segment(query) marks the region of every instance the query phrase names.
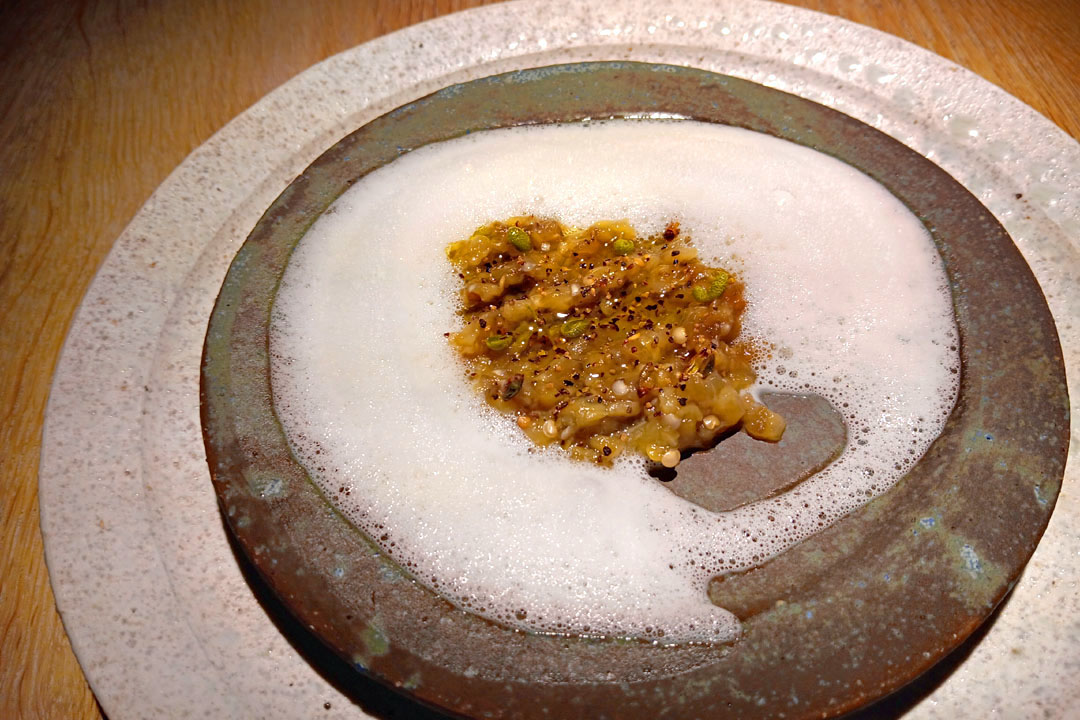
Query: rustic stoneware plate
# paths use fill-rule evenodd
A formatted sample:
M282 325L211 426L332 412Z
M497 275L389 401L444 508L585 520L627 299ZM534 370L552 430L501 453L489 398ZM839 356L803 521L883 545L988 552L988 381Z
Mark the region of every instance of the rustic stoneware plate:
M917 677L971 634L1010 590L1047 524L1060 487L1068 441L1068 401L1059 341L1041 291L1007 234L975 197L925 158L869 126L812 102L739 79L682 67L628 63L581 63L508 73L447 88L376 119L333 146L290 185L259 221L232 264L210 322L202 368L202 414L207 456L222 511L240 547L284 603L306 627L355 668L436 707L461 715L489 717L820 717L837 715L882 697ZM460 610L418 584L332 509L291 454L272 407L267 350L269 309L291 252L317 217L357 179L414 148L481 130L517 125L635 116L661 113L757 130L817 149L852 165L888 188L925 223L945 263L960 334L962 378L958 402L942 434L912 471L892 490L758 569L711 585L710 595L743 620L743 637L730 647L673 646L532 635L506 629ZM787 409L793 433L765 459L720 445L752 478L754 462L786 463L791 474L827 460L844 436L822 404L794 398ZM735 483L724 493L714 492L716 458L701 452L671 483L672 490L713 509L751 500L762 490Z

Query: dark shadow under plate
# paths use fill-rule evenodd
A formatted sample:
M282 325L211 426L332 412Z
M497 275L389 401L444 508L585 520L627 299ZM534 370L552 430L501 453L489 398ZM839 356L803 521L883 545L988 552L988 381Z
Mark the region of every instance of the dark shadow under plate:
M461 715L492 717L820 717L840 714L882 697L914 679L974 632L1011 588L1046 526L1060 487L1068 440L1068 400L1056 331L1038 285L1004 230L969 192L930 162L875 129L815 103L738 79L688 68L630 63L585 63L514 72L448 88L380 117L336 144L294 181L263 216L231 266L210 322L203 359L202 416L209 464L224 517L240 548L287 609L349 665L419 700ZM459 610L412 580L331 507L292 456L271 405L267 343L270 305L292 250L316 218L358 178L416 147L490 128L665 113L765 132L835 156L883 184L925 223L946 265L961 339L962 373L959 400L941 436L897 487L754 571L712 582L710 596L744 620L744 636L731 647L674 646L529 635L503 628ZM746 483L765 460L724 445L686 460L669 488L706 506L730 507L779 490ZM827 427L829 409L794 400L786 458L793 481L829 460L844 433ZM718 452L745 463L743 479L716 489ZM804 426L814 416L822 420L819 433Z

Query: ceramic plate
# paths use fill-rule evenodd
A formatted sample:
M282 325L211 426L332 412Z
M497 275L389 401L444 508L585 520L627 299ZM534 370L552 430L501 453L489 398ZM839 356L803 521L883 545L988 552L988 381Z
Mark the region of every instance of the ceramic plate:
M1007 230L1040 282L1057 322L1068 373L1075 383L1078 295L1077 144L1032 111L970 73L898 40L833 18L768 3L613 3L583 10L570 3L525 3L462 13L376 40L314 67L245 113L188 158L150 200L118 241L83 302L60 360L47 414L41 476L42 520L51 575L65 626L98 698L109 716L347 717L387 711L390 696L319 660L320 649L248 581L229 544L209 479L199 420L199 364L206 323L229 263L260 216L293 178L334 142L395 107L455 83L519 68L593 59L631 59L691 66L740 77L820 102L872 125L939 164L978 198ZM918 718L1042 710L1060 716L1074 704L1080 630L1077 600L1068 578L1075 576L1078 507L1072 493L1074 466L1070 464L1047 535L993 626L948 677L939 676L906 704Z
M450 87L378 118L336 144L294 181L264 215L233 262L209 324L202 376L203 418L212 475L230 528L253 564L297 617L358 670L455 714L483 717L658 717L662 715L812 718L835 715L865 704L905 684L958 645L996 607L1032 553L1057 499L1068 443L1068 401L1060 345L1040 288L1007 234L971 194L928 160L877 130L818 104L743 80L677 66L620 62L570 64L509 73ZM726 124L781 137L838 158L882 183L920 218L944 259L960 334L961 391L946 427L923 459L895 487L844 519L749 573L714 582L709 594L743 621L743 637L732 646L677 646L528 634L490 624L427 591L336 512L292 455L273 407L268 350L270 309L292 251L318 216L358 179L414 148L472 133L515 125L663 115ZM772 450L810 457L823 441L806 431L821 425L818 415L788 412L789 435L773 448L746 448L745 465L758 455L775 465ZM700 453L669 485L676 493L707 486L731 470Z

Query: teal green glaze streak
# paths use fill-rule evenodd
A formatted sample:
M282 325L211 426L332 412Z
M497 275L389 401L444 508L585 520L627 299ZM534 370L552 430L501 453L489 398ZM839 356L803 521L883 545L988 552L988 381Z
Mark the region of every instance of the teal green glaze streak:
M380 628L376 619L371 621L368 625L362 632L362 638L369 657L379 657L387 654L390 650L390 643Z

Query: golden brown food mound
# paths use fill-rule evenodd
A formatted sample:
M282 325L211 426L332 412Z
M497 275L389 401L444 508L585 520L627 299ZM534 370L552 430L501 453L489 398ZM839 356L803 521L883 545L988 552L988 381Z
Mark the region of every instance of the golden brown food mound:
M677 465L684 450L711 446L717 436L739 426L753 437L776 442L784 432L784 420L753 399L746 390L754 381L750 348L737 342L744 305L743 286L731 273L702 264L690 241L673 222L662 234L643 239L626 222L599 222L584 230L565 227L555 220L526 216L486 224L468 238L451 244L446 251L462 282L463 329L447 336L464 359L467 376L495 409L516 415L517 424L538 445L558 443L576 458L606 463L630 449L672 468Z

